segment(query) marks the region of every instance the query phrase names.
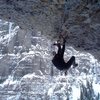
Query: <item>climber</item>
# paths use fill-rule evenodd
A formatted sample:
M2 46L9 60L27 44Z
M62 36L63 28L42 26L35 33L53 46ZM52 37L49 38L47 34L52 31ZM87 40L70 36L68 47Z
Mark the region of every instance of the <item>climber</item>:
M57 69L65 71L65 76L67 74L67 70L71 67L72 64L74 69L76 67L79 65L75 62L75 58L73 55L67 63L64 61L64 56L63 58L65 50L65 44L66 40L67 39L63 38L63 44L61 49L61 43L58 41L59 42L52 44L55 45L58 47L58 51L57 54L54 50L53 52L54 58L53 56L52 62L55 66Z

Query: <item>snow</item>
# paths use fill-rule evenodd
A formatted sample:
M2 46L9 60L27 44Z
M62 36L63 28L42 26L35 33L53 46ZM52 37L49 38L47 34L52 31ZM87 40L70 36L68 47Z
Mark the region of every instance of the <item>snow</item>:
M51 96L53 95L53 88L50 88L48 91L48 95Z
M100 94L100 84L95 84L97 83L93 82L93 88L97 96L98 94L99 92Z
M2 83L4 84L0 84L1 88L2 87L9 85L13 85L17 83L18 81L17 80L13 81L13 77L11 76L9 76L7 80Z
M0 36L0 40L1 44L3 41L5 44L10 42L13 37L17 34L19 27L20 26L16 26L13 30L12 27L13 23L9 22L9 29L8 34L4 35L1 37ZM2 32L6 32L6 30L2 31ZM7 24L8 24L8 23L7 22ZM0 32L1 33L1 30Z
M80 88L78 88L74 86L72 86L73 93L72 91L73 100L78 100L80 96Z
M60 71L57 71L57 69L55 67L53 71L55 72L53 76L50 76L50 74L48 70L50 70L51 65L52 66L50 61L51 57L49 50L52 51L48 48L51 46L47 46L47 44L44 45L44 41L45 39L41 37L33 37L35 38L39 41L36 45L32 45L28 53L27 52L23 52L22 54L19 53L15 55L16 54L7 54L8 56L17 57L21 59L17 62L17 66L14 66L14 68L12 71L11 75L8 76L8 80L7 78L3 83L0 84L0 89L1 87L7 90L8 89L7 94L8 93L16 92L14 90L10 91L9 91L8 87L9 89L10 86L14 88L12 89L20 88L14 96L8 95L7 99L5 100L20 100L19 98L22 96L27 97L31 97L32 99L33 100L39 100L39 98L43 98L38 96L40 95L45 96L45 95L49 97L50 99L51 100L59 100L57 99L61 97L58 95L61 95L62 100L66 100L67 94L68 96L67 92L68 92L72 93L70 99L71 100L78 100L80 97L80 92L81 92L80 88L80 84L82 84L85 86L86 86L86 82L92 80L93 82L93 88L96 94L100 93L100 85L98 80L97 83L95 83L96 77L94 77L94 74L90 69L87 74L82 70L82 72L81 73L81 69L87 67L86 69L88 69L89 66L91 70L94 67L95 70L100 64L91 54L87 53L82 53L78 51L77 51L72 47L67 47L65 57L73 55L75 55L77 60L79 64L78 68L74 69L71 68L69 71L67 76L63 75L61 77ZM39 68L37 71L41 74L37 75L36 72L26 74L18 80L14 80L14 75L16 71L17 70L21 71L20 70L16 68L19 67L20 62L27 61L28 63L32 63L33 57L37 55L44 60L42 61L44 61L42 66L39 66ZM17 25L13 30L12 27L13 23L9 23L9 33L3 37L0 41L1 42L3 42L5 39L7 43L12 40L12 39L16 34L18 31L19 27ZM47 71L47 74L42 73L42 72L40 69L40 67L43 67L46 66L43 70ZM5 55L0 55L0 59L3 59L1 58ZM39 62L35 62L37 65L41 63ZM34 93L36 96L36 98L34 99ZM22 48L22 46L19 47ZM24 64L23 68L25 66ZM26 92L27 95L25 95ZM20 67L22 68L21 65ZM68 52L68 56L67 54ZM33 65L32 67L34 67ZM22 92L23 94L21 94ZM27 100L26 98L25 100Z
M32 79L33 77L37 78L46 79L44 78L46 77L37 75L34 73L32 74L28 74L21 78L24 79L28 79L26 78Z

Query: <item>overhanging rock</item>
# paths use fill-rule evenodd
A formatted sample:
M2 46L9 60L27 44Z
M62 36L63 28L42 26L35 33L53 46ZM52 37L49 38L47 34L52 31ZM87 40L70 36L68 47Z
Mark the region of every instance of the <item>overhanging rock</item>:
M81 51L85 51L90 53L94 55L99 61L100 59L100 16L100 4L99 0L91 0L91 2L88 0L85 1L85 0L61 0L0 0L0 18L9 21L14 22L18 25L24 30L35 31L40 31L46 36L51 39L54 39L59 37L59 34L60 30L66 30L66 34L68 35L67 41L67 45L73 46L76 49Z

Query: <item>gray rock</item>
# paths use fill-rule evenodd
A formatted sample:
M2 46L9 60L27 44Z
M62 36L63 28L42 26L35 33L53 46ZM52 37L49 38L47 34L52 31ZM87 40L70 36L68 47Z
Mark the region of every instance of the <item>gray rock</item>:
M19 40L20 41L18 45L25 45L25 50L27 47L27 52L30 47L31 42L30 40L31 34L33 31L33 30L37 32L37 31L41 31L42 34L54 40L56 37L56 40L59 36L60 29L61 30L67 30L69 33L70 34L66 33L64 34L68 35L67 44L74 47L76 49L81 51L85 51L90 53L94 55L99 61L100 59L100 52L99 54L100 47L99 45L100 41L99 37L100 37L99 33L100 25L100 17L99 19L100 13L100 4L99 0L85 0L87 1L81 0L72 0L74 1L68 0L69 1L62 0L56 1L58 0L50 0L52 1L46 0L26 0L28 1L22 0L1 0L0 3L0 18L13 22L20 26L21 30L19 31L23 34L18 35L20 34L17 35ZM13 42L10 42L10 44L8 48L8 52L13 52L14 44ZM61 25L64 24L64 26ZM12 38L15 39L15 38L16 37ZM23 51L24 50L20 51L23 52Z

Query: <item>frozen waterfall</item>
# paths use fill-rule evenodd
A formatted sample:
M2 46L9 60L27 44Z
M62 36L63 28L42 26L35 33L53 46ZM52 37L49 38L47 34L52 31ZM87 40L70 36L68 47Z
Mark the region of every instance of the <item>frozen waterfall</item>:
M30 30L25 31L17 26L13 23L0 20L0 96L1 100L100 100L100 62L96 59L90 54L86 52L77 51L72 47L67 47L66 45L66 50L65 57L66 61L74 54L79 65L78 67L74 69L72 68L68 71L68 75L66 76L61 72L54 67L51 62L52 58L52 51L57 49L52 47L52 42L54 41L49 40L45 37L41 35L41 32L28 31Z

